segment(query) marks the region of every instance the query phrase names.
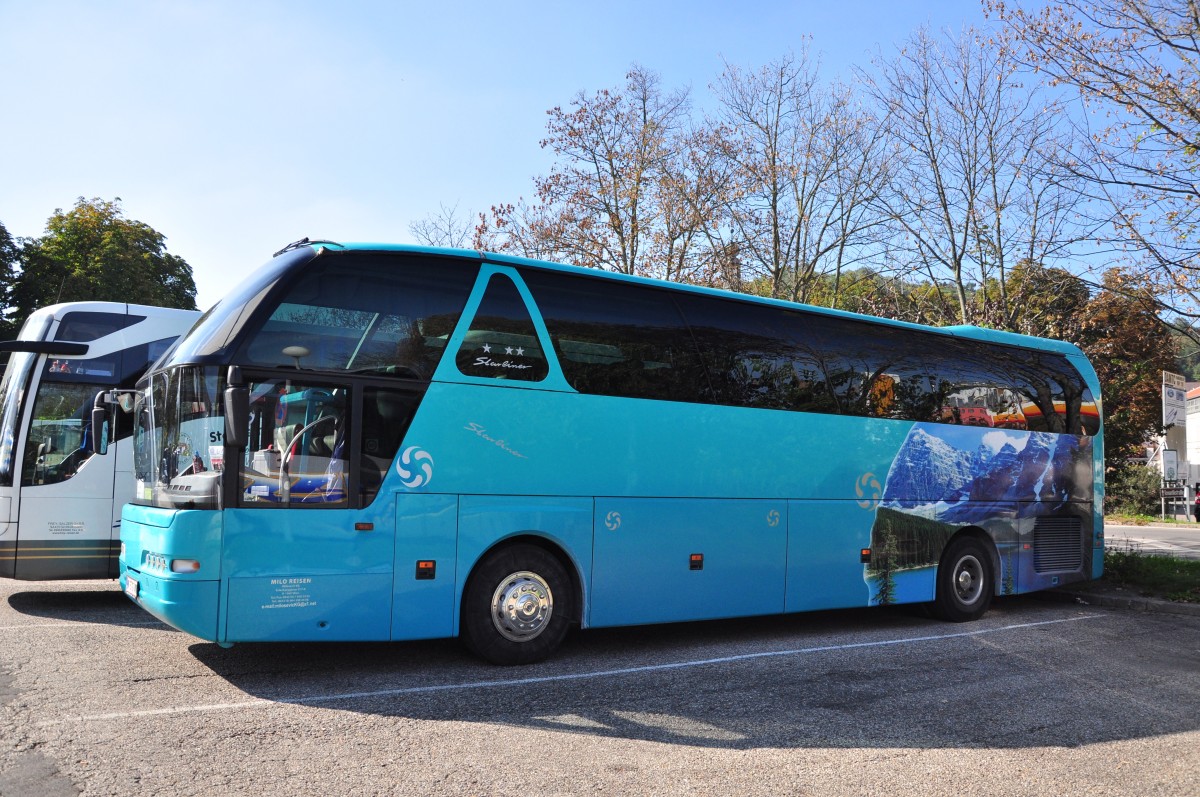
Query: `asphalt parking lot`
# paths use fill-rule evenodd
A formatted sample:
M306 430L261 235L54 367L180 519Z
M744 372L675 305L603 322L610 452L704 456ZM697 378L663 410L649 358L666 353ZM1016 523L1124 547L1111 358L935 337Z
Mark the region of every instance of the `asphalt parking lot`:
M471 659L454 641L390 644L242 645L226 650L171 630L144 614L108 582L29 583L0 580L0 795L336 795L799 794L1200 795L1200 618L1132 612L1024 597L1000 600L981 622L954 626L897 608L576 633L553 660L526 668L497 668Z

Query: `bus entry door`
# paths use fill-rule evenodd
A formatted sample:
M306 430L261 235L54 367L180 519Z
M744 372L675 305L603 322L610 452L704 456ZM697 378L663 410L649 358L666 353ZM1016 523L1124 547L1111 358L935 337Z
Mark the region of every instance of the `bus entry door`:
M347 510L324 511L234 509L225 511L223 568L229 576L226 641L350 641L387 640L389 636L394 534L388 523L377 523L367 530L359 529L357 513Z

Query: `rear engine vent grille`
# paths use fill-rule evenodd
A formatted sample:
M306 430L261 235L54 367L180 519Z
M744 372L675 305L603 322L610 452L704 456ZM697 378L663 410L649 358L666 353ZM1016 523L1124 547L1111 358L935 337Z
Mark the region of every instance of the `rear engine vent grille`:
M1062 571L1076 571L1082 568L1082 549L1083 545L1081 523L1079 517L1042 517L1037 520L1034 529L1034 570L1039 573Z

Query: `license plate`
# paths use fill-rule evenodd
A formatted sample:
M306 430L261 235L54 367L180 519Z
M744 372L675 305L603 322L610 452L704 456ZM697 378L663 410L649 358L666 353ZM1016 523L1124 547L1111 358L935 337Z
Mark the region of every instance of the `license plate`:
M139 593L139 585L138 581L131 577L127 576L124 592L131 598L136 599Z

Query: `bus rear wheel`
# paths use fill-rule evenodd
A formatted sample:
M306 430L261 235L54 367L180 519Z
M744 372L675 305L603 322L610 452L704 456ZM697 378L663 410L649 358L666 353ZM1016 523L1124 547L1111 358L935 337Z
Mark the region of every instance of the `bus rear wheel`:
M991 560L983 543L972 537L959 537L950 544L943 556L937 572L936 597L933 608L935 613L944 620L955 622L973 621L979 619L989 608L994 592L994 575L990 564Z
M501 665L529 664L545 659L555 651L568 631L572 615L572 592L569 578L561 562L550 553L533 545L519 544L499 549L487 555L477 566L469 581L462 603L461 634L468 649L485 660Z

